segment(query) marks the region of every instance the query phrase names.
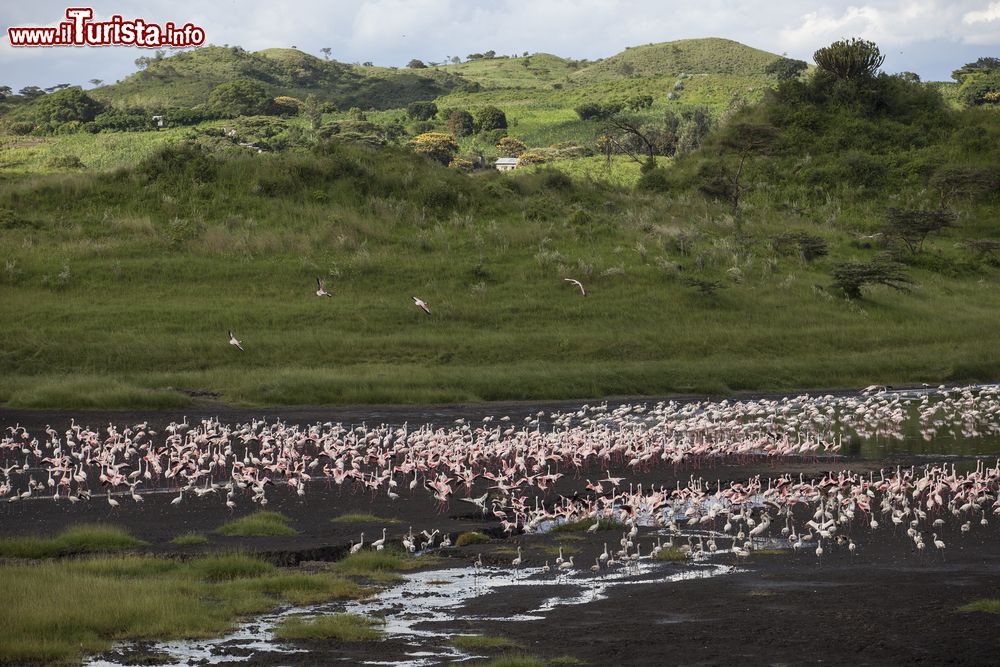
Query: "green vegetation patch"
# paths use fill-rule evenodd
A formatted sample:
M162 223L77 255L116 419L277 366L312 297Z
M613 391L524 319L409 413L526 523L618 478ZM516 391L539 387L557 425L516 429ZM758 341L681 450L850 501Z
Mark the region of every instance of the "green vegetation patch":
M384 518L368 513L348 513L333 518L331 521L338 523L375 523L392 524L399 523L399 519Z
M383 633L376 626L378 622L356 614L340 613L331 615L315 616L291 616L282 620L275 630L275 636L283 640L328 640L351 641L368 641L380 638Z
M180 535L177 536L170 541L171 544L182 546L195 545L203 545L208 543L209 539L204 535L192 532Z
M566 532L570 533L587 531L595 524L595 519L585 519L583 520L563 523L556 526L548 532L556 534ZM623 529L624 524L614 519L602 518L597 521L598 525L597 531L609 531L613 530L618 531Z
M1000 614L1000 599L990 598L983 598L971 602L960 607L958 611L965 612L982 612L994 614Z
M397 578L396 572L414 569L430 563L433 559L423 558L419 560L401 551L391 548L387 548L382 551L363 550L347 556L334 564L334 571L343 575L369 578L379 580L392 580Z
M476 663L476 667L546 667L546 662L540 658L520 655L508 655L494 658L486 662Z
M294 535L298 532L288 525L289 519L280 513L269 511L259 511L255 513L229 522L216 529L216 533L227 536L254 537L259 536L285 536Z
M490 537L482 532L474 531L472 532L466 532L459 535L455 542L455 547L463 547L476 544L490 543Z
M75 526L71 526L55 537L12 537L0 539L0 557L25 558L50 558L75 554L119 551L145 545L145 542L132 536L122 528L99 524L82 524Z
M678 561L683 561L687 558L684 552L675 547L673 548L662 548L656 555L656 560L661 561L673 562Z
M248 556L226 555L180 561L148 556L105 556L74 560L45 561L37 564L7 564L0 567L0 625L5 629L0 638L0 663L43 662L77 662L85 655L107 650L113 640L211 637L227 631L237 617L266 612L282 604L313 604L336 598L360 597L366 590L332 573L307 574L284 571Z
M514 648L518 646L515 642L508 638L496 636L472 635L461 635L452 638L450 642L453 646L463 649L489 649Z

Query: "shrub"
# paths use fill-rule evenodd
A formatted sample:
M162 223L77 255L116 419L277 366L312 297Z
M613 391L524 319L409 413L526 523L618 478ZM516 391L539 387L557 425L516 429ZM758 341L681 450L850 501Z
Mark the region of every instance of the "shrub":
M454 136L459 137L469 136L475 132L475 122L472 114L465 110L454 110L448 116L448 129Z
M33 114L38 121L59 124L74 121L85 122L92 121L102 109L101 104L92 98L79 88L69 88L40 98L34 105Z
M219 117L230 118L241 116L248 116L266 113L270 108L272 101L264 89L258 82L248 79L239 79L234 81L218 85L211 92L209 96L209 106Z
M523 152L518 158L518 165L521 166L536 164L541 164L546 161L544 157L538 153L534 152Z
M407 105L406 109L408 117L415 120L424 121L430 120L437 114L438 108L434 102L426 101L414 101Z
M416 136L413 140L413 144L414 150L418 153L428 156L444 165L449 164L452 158L459 148L453 137L450 134L438 132L427 132Z
M250 537L255 536L284 536L298 534L295 530L288 525L288 518L277 512L265 511L259 511L253 514L229 522L219 527L216 532L222 535Z
M479 131L484 132L495 130L507 129L508 125L507 119L503 111L497 107L491 105L481 108L476 116L476 126Z
M506 136L501 139L496 145L499 154L504 157L518 157L528 149L523 141L514 137Z

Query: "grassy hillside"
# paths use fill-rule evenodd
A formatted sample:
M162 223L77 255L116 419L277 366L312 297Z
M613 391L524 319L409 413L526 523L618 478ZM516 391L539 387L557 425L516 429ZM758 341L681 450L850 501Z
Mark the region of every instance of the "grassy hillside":
M161 109L203 105L215 86L238 79L249 79L262 83L272 96L285 95L302 98L312 94L325 101L332 101L343 107L386 108L406 105L410 101L435 98L462 82L444 74L414 70L366 72L335 61L326 61L293 49L268 49L254 53L235 47L214 47L210 46L159 59L152 58L145 68L118 83L93 90L93 97L116 106Z
M403 108L225 119L155 132L4 136L0 148L0 300L14 316L0 319L0 402L16 406L105 407L184 406L196 395L249 404L408 402L579 397L997 379L1000 293L1000 115L988 109L959 110L934 87L891 75L839 81L822 72L778 85L760 73L770 55L748 51L742 70L726 59L731 43L701 40L628 50L635 68L623 77L605 62L586 65L547 56L487 60L416 71L343 67L283 49L253 54L213 52L229 67L253 67L275 87L291 85L296 68L316 70L334 88L353 78L394 86L404 77L460 84L436 98L440 113L426 121L412 119ZM694 147L645 170L625 155L589 155L606 125L579 117L574 106L650 94L654 101L631 115L657 132L673 110L728 107L736 92L744 101ZM556 158L509 174L451 169L414 154L408 143L415 134L446 127L446 109L477 110L488 103L505 109L510 134ZM909 290L866 284L853 299L834 280L851 263L892 268ZM914 250L890 225L894 210L939 214L949 223ZM495 152L496 133L476 132L460 140L464 151ZM692 54L713 45L714 60L677 76ZM323 277L334 298L315 297L315 278ZM412 305L413 295L430 304L430 317ZM227 344L230 329L243 342L244 353ZM566 279L581 279L589 293L582 297ZM182 65L221 69L193 58Z
M616 55L589 66L571 75L572 80L582 83L607 80L616 78L674 76L681 74L723 74L763 78L766 67L781 56L753 48L731 40L716 38L683 40L632 47Z
M965 235L993 233L980 203L967 208L985 224L929 241L934 260L908 268L919 288L907 296L875 287L860 301L846 301L830 287L830 270L838 261L869 258L875 251L854 243L855 221L879 215L881 204L874 199L828 197L802 211L756 198L737 226L724 205L691 191L668 197L570 180L559 172L461 175L402 152L330 145L316 152L248 156L219 160L195 147L165 153L125 173L26 178L3 188L1 300L18 316L0 321L0 401L19 406L182 406L192 393L251 403L414 402L856 385L865 383L983 379L1000 375L994 353L1000 339L994 315L1000 304L996 266L956 245ZM827 240L831 254L810 262L778 240L789 231L806 231ZM689 278L718 282L718 291L708 296L687 283ZM313 296L315 277L325 278L334 298ZM590 293L582 298L563 278L582 279ZM431 317L412 306L414 294L430 303ZM244 343L245 354L227 345L229 329Z

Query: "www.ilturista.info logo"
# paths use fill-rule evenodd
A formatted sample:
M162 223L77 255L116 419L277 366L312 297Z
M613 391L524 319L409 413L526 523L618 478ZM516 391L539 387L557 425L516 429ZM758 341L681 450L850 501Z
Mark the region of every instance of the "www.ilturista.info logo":
M60 46L99 46L120 45L152 48L201 46L205 41L205 30L188 22L181 27L170 21L160 25L139 18L128 20L116 14L107 21L92 21L94 13L92 8L75 7L66 9L66 20L53 27L9 27L8 34L10 44L17 47Z

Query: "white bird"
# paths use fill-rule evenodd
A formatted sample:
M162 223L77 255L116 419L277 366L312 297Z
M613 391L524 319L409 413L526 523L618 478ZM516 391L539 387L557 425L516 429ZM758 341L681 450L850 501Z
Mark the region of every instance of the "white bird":
M119 502L115 500L111 497L111 491L109 488L108 493L108 504L113 508L117 507L119 506Z
M580 281L573 279L569 278L565 278L564 281L572 284L578 287L582 295L583 296L587 296L586 290Z
M244 351L239 340L235 336L232 331L229 331L229 344L234 346L241 351Z
M426 314L430 315L431 313L426 303L421 299L415 296L412 297L412 298L416 306L423 310Z
M317 284L316 296L323 297L332 297L332 295L326 291L324 281L318 276L316 280Z
M350 548L350 554L354 554L359 552L363 546L364 542L364 533L362 532L360 537L360 541L356 544L352 544Z
M512 560L512 566L516 567L520 567L522 563L521 548L519 545L517 548L517 554L518 554L516 558Z
M383 528L382 538L371 543L371 547L381 551L384 546L386 538L386 530L387 529Z

